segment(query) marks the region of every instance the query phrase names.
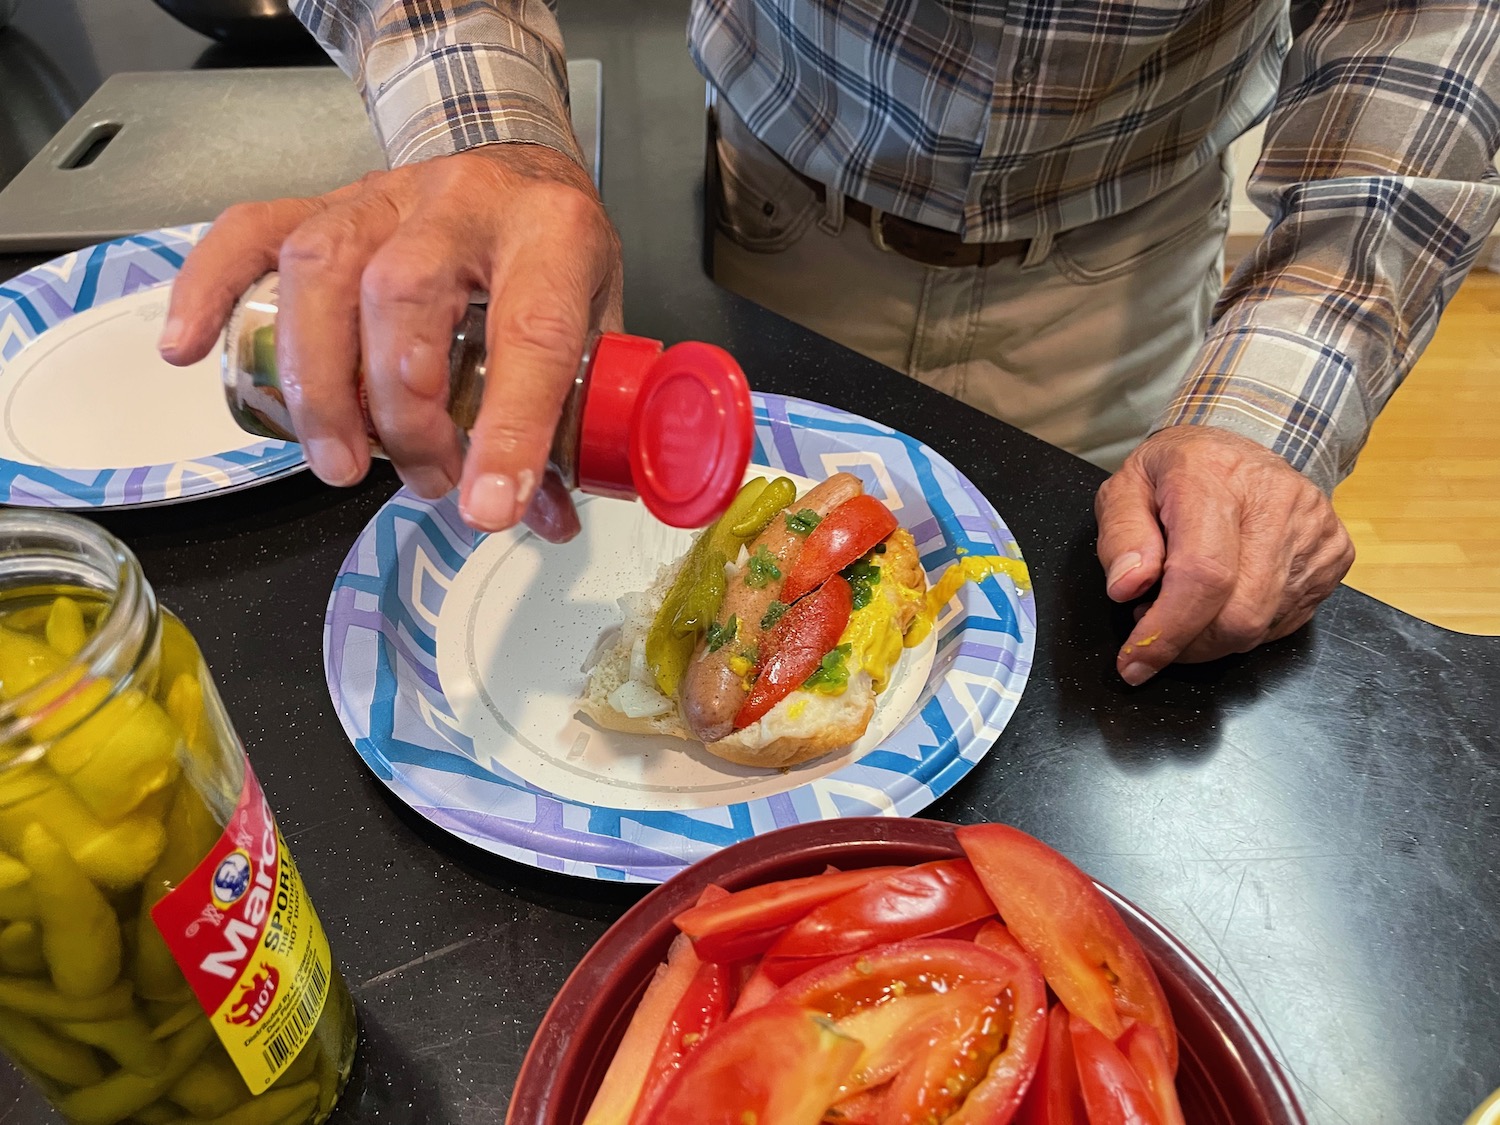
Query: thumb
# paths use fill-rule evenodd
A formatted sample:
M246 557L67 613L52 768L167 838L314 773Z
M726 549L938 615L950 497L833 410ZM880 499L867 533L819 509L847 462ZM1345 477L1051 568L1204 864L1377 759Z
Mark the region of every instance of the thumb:
M1133 456L1123 468L1103 484L1096 495L1095 507L1098 532L1097 554L1106 575L1106 590L1112 601L1125 602L1139 597L1160 579L1165 551L1153 484Z

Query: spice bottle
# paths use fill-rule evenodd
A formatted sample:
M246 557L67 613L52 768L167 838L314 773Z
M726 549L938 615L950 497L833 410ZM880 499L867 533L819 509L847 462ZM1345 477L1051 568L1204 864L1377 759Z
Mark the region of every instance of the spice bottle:
M553 438L548 468L569 490L628 499L639 496L654 515L673 527L701 527L725 511L741 484L753 441L753 416L747 381L732 355L712 345L687 341L667 348L659 341L616 333L597 333L589 340ZM246 293L231 316L223 349L223 382L231 412L242 429L265 437L297 441L280 383L276 357L275 324L279 303L279 277L267 274ZM485 305L472 304L457 327L450 352L448 414L465 435L476 419L485 387ZM382 455L361 385L361 397L372 454Z
M66 1121L80 1125L159 1120L312 1123L327 1119L349 1075L356 1041L355 1009L312 905L196 643L182 622L159 605L136 559L119 541L92 523L59 512L0 512L0 1047L39 1085Z

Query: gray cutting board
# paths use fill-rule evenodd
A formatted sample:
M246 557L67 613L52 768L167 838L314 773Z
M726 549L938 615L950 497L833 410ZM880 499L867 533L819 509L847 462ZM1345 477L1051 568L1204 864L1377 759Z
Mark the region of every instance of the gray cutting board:
M0 252L67 250L136 232L211 219L233 202L323 193L386 165L354 85L334 67L123 73L111 77L0 194ZM598 183L603 69L595 60L576 60L568 64L574 127Z

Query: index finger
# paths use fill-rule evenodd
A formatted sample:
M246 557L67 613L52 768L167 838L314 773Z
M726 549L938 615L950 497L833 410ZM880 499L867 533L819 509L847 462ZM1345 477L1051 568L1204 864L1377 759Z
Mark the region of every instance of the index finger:
M575 380L592 323L594 300L607 272L597 255L561 233L548 237L540 232L503 256L492 285L487 324L487 379L480 411L470 432L470 447L464 463L460 508L465 520L478 530L495 531L510 527L521 518L540 483L563 402Z
M1195 481L1189 493L1164 498L1159 510L1167 547L1159 596L1135 626L1116 659L1120 674L1127 683L1139 685L1171 663L1215 620L1233 592L1239 563L1241 534L1239 504L1229 493L1219 489L1204 492Z
M159 347L165 359L174 364L187 365L203 358L212 349L236 302L257 279L276 267L279 248L287 235L322 206L318 200L290 198L260 203L237 204L225 210L187 256L171 288L168 310Z

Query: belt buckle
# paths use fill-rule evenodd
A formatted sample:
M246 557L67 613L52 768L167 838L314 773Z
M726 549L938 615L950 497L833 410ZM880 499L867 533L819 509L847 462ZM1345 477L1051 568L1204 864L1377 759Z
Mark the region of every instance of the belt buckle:
M872 207L869 226L873 242L878 249L884 252L893 252L893 248L888 243L884 234L883 225L886 213L881 210Z

